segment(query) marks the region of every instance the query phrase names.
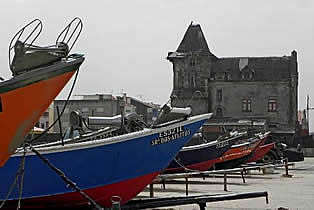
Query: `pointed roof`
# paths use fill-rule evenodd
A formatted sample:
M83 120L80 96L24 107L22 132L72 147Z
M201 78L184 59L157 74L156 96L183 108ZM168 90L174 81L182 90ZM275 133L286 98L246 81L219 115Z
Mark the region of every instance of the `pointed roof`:
M199 24L195 24L195 25L191 22L177 50L177 52L190 52L201 51L210 52L204 35L201 28Z

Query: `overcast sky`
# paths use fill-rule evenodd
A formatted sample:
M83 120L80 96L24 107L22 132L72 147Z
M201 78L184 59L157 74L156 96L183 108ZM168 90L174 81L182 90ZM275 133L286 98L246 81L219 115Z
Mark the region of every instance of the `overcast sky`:
M168 100L172 89L172 64L165 59L168 51L175 51L191 21L200 24L212 53L219 57L258 56L277 56L290 55L292 50L298 51L299 73L299 109L304 109L306 105L306 94L310 95L312 101L311 105L314 106L313 71L314 61L313 57L314 47L314 4L312 0L266 0L262 1L246 0L213 0L209 1L189 0L160 0L156 1L140 0L124 1L114 0L94 0L90 1L68 0L55 0L51 1L41 0L0 0L0 59L1 71L0 76L7 78L11 76L7 63L8 55L7 50L11 38L18 30L32 19L37 18L41 19L44 25L43 32L39 38L38 43L53 44L58 34L71 19L77 16L83 20L84 28L80 38L72 52L82 53L86 54L86 60L81 68L79 78L73 94L111 93L117 95L127 91L128 95L144 100L162 104ZM69 84L58 98L65 98L69 89Z

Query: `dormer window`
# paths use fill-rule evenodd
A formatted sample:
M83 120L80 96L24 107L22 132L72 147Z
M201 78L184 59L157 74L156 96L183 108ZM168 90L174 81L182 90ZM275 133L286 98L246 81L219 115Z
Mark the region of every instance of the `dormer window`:
M255 71L252 69L248 68L248 66L247 66L243 69L242 70L240 74L241 74L241 79L244 80L253 80L254 78Z
M228 72L224 72L224 80L226 81L231 80L231 74Z

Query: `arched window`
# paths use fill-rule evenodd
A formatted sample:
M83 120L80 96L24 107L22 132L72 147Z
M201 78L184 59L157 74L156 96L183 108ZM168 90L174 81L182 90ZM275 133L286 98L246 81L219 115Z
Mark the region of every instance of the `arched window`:
M241 75L241 79L244 80L253 80L254 78L255 71L252 69L248 68L248 66L246 66L243 70L242 68Z

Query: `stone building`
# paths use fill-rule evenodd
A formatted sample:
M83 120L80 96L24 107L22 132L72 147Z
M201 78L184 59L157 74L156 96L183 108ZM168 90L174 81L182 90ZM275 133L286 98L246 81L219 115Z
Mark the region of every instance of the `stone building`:
M297 122L298 73L297 56L296 51L292 51L289 56L275 57L223 57L219 58L212 53L209 48L204 35L199 25L190 24L179 46L175 52L169 52L167 58L173 65L173 81L172 104L176 106L192 106L193 114L210 112L214 113L214 117L206 124L209 130L214 130L214 125L230 124L237 125L244 123L251 125L255 123L273 131L273 133L294 134Z

